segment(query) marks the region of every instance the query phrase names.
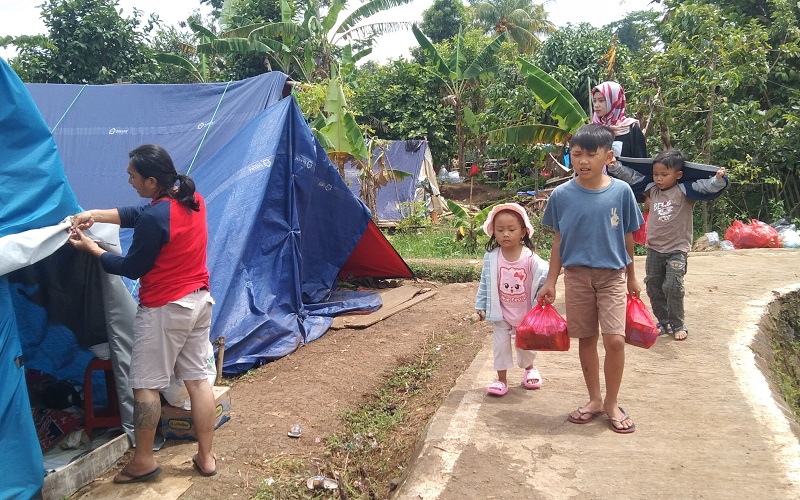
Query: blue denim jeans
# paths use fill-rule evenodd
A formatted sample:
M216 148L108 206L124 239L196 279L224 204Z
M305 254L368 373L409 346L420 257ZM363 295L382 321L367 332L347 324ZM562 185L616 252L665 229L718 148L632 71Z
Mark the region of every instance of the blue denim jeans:
M661 253L648 248L646 260L646 269L645 286L655 317L660 325L671 325L673 331L686 330L684 319L684 296L685 292L684 277L687 271L687 254L683 252Z

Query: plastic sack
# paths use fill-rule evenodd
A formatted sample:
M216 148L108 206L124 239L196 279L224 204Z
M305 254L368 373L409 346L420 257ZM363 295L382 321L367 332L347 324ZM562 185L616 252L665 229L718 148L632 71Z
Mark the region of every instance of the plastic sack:
M160 391L169 405L187 410L191 410L191 405L188 391L183 381L176 378L174 373L170 375L169 387ZM209 341L207 349L206 369L207 379L212 387L216 381L217 373L213 346Z
M752 219L751 224L745 224L737 220L725 231L725 240L731 241L735 249L758 248L780 248L780 242L779 235L776 229L756 219Z
M540 300L525 316L516 331L516 347L525 350L556 351L568 351L570 346L570 341L567 331L567 322L551 304L543 304Z
M644 222L639 228L632 233L634 242L640 245L645 246L647 242L647 225L648 221L649 211L643 214Z
M655 343L660 332L653 321L646 306L640 298L628 294L627 298L625 332L625 342L631 345L648 349Z
M795 248L800 247L800 234L796 231L787 227L786 229L779 231L779 235L780 241L783 247L790 248Z

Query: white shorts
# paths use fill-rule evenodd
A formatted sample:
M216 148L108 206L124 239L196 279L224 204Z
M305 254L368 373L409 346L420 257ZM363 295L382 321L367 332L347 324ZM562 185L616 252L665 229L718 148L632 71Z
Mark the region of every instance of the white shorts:
M182 298L157 308L150 308L139 305L134 322L134 339L129 378L131 389L155 389L160 390L168 388L172 372L181 380L202 380L207 378L206 368L213 299L207 289L200 289Z

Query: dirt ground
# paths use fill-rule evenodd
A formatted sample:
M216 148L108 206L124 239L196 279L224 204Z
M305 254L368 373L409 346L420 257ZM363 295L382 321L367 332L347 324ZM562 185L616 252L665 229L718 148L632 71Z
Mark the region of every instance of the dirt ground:
M455 344L444 345L442 360L434 375L424 389L430 396L416 413L415 421L420 423L409 443L408 454L401 462L410 459L417 438L458 377L471 362L479 349L485 332L479 325L473 326L462 319L473 311L477 283L439 285L419 281L418 287L433 287L437 294L366 329L329 330L324 336L281 359L254 370L247 376L231 382L231 419L216 430L215 451L218 458L218 476L203 479L192 471L190 459L195 450L195 443L170 441L155 455L163 470L162 476L180 476L191 480L192 485L180 499L211 499L252 498L263 481L271 476L270 463L278 459L324 460L324 437L342 430L341 412L366 400L380 387L391 369L418 355L429 340L445 337L455 339ZM74 498L100 498L119 468L115 468L74 495ZM302 438L294 439L287 436L288 428L295 423L302 425ZM125 487L135 498L142 490L140 485L130 485ZM124 464L130 456L129 452L119 464ZM388 494L388 486L383 486L384 496Z
M489 202L502 200L505 196L502 190L492 186L475 182L472 187L472 205L482 205ZM467 181L454 184L444 184L440 185L440 192L444 198L460 202L468 203L470 199L470 183Z

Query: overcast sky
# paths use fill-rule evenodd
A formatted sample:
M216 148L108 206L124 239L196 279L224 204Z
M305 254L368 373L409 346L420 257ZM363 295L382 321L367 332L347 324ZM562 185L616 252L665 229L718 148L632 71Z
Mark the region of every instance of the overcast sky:
M569 23L588 22L599 27L622 18L629 12L650 9L649 0L549 0L546 5L550 20L559 27ZM45 0L0 0L0 37L8 35L14 36L23 35L45 34L46 30L40 18L40 9L36 6L42 4ZM175 24L186 19L192 11L200 6L199 0L120 0L119 5L123 10L123 15L129 17L134 6L144 12L146 18L149 13L157 13L166 24ZM417 44L410 30L385 35L377 40L373 53L368 59L380 61L409 54L409 48ZM400 21L417 22L421 21L422 12L432 4L433 0L414 0L409 4L395 8L374 17L375 21ZM16 55L12 50L0 48L0 57L8 58ZM359 2L351 2L352 7L358 6ZM203 12L208 12L208 8L204 7Z

